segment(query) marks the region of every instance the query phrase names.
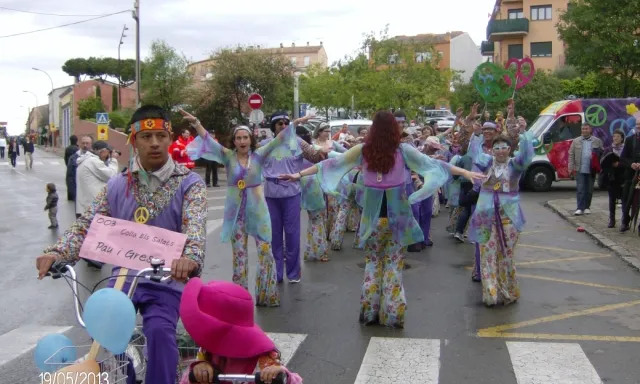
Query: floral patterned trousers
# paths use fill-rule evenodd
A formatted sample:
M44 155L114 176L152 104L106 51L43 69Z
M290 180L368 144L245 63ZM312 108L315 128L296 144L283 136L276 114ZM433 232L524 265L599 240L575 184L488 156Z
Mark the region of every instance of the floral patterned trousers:
M496 304L501 300L506 305L518 300L520 296L520 292L516 276L516 268L513 256L518 239L519 234L516 228L512 224L510 220L505 218L501 220L504 230L505 246L503 251L498 229L495 220L492 222L489 238L479 242L480 254L480 268L483 290L483 301L486 305L491 306ZM501 213L500 217L505 217Z
M330 236L334 225L336 221L339 210L339 205L336 198L330 195L325 195L326 197L327 214L326 219L326 225L325 225L327 240L331 240Z
M347 231L352 232L356 232L358 228L361 217L361 212L359 207L354 200L352 200L349 212L347 218Z
M378 219L378 223L371 236L365 241L365 271L361 297L360 322L367 324L378 323L385 326L403 328L406 305L406 299L402 281L402 273L404 265L404 256L405 248L393 239L391 229L386 218Z
M257 306L275 307L280 305L279 292L277 286L277 277L275 265L275 261L270 243L255 238L258 255L258 269L256 275L255 298ZM231 241L233 257L233 274L232 281L248 290L248 235L245 229L244 211L241 206L240 214L236 223L236 231Z
M309 261L314 260L327 261L329 260L328 253L328 247L326 233L326 214L327 216L326 208L314 211L307 211L309 219L308 228L306 238L306 244L304 254L304 260Z
M338 205L338 212L335 218L330 236L332 250L341 250L344 237L347 227L347 220L349 213L351 210L351 202L348 200L346 200Z
M452 205L450 212L448 226L447 224L446 231L451 234L455 233L456 225L458 218L460 214L464 208L462 207L457 206L453 207Z

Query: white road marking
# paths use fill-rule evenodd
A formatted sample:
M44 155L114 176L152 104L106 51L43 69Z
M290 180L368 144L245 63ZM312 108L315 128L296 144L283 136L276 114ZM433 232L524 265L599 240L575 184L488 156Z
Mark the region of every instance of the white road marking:
M32 325L27 325L15 329L0 336L0 344L3 348L0 348L0 367L8 362L34 349L41 338L49 334L56 333L63 333L74 327L70 326L54 326Z
M226 196L217 196L213 197L208 197L207 199L208 201L215 200L222 200L226 199Z
M439 379L440 359L440 340L403 338L390 338L372 337L367 348L366 352L354 384L385 384L392 383L415 384L437 384Z
M223 210L224 209L224 205L218 205L216 206L208 206L208 210L211 211Z
M528 342L506 342L516 378L518 384L536 384L543 383L566 384L599 384L603 383L595 369L592 365L579 344L575 343L550 343Z
M207 235L209 235L222 226L223 222L223 219L215 219L211 220L208 220L207 223Z
M302 343L306 339L307 335L305 334L276 333L275 333L267 333L281 354L282 365L286 366Z
M33 165L58 165L61 163L57 161L42 162L40 161L34 161ZM16 161L16 166L24 166L26 162L22 161ZM11 165L10 162L0 162L0 165L4 165L9 166Z

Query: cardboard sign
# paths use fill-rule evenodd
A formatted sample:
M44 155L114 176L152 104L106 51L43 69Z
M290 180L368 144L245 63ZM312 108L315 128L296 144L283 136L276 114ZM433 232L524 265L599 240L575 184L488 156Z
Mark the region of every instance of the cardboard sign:
M182 255L187 235L152 226L136 223L131 221L96 215L91 223L86 237L80 250L80 257L117 266L134 270L139 270L150 267L151 258L156 258L165 260L165 266L169 267L174 259L179 259Z

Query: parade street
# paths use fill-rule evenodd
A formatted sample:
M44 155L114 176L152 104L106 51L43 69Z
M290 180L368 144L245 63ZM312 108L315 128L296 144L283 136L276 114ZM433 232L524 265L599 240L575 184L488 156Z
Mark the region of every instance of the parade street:
M433 246L419 253L408 253L404 281L408 303L404 330L362 326L358 321L358 305L363 274L364 252L352 248L353 232L346 235L342 251L330 252L331 262L304 262L301 284L280 284L281 308L256 308L258 324L273 336L291 370L299 373L307 384L422 383L611 383L640 383L640 365L636 363L640 350L640 275L609 250L596 245L585 233L580 233L543 204L549 200L576 197L573 183L558 183L550 193L524 192L522 198L527 224L515 252L522 297L515 306L487 308L483 305L479 283L471 282L472 244L459 244L445 232L448 210L443 207L432 225ZM85 331L76 326L70 287L62 280L36 280L35 258L73 222L74 204L66 200L64 160L38 149L33 170L27 172L20 163L14 171L4 160L0 164L0 177L2 181L0 214L1 256L4 278L0 280L2 320L0 324L0 383L34 383L39 380L32 353L38 338L52 332L65 332L77 343L89 344ZM209 188L208 234L204 278L231 280L231 247L219 241L225 188ZM45 203L45 183L52 182L58 186L60 229L49 231ZM96 272L80 261L76 266L80 281L90 287L110 273L110 267ZM252 282L256 266L255 244L250 240ZM302 213L303 234L306 230L306 213Z

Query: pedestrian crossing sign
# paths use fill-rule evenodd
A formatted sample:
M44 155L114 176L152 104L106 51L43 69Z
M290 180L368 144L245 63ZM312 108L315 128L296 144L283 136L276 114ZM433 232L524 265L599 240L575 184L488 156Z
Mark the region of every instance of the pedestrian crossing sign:
M97 113L96 116L96 123L99 125L108 125L109 121L108 113Z

